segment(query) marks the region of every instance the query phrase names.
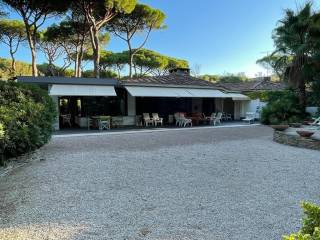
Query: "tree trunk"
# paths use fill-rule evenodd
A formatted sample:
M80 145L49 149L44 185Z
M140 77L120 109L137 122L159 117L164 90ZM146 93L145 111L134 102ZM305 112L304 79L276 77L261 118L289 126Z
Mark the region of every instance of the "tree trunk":
M93 28L90 29L91 33L90 35L91 37L92 46L93 50L93 54L94 70L94 75L96 78L100 78L100 47L99 36L99 32L97 29Z
M74 68L74 75L75 77L79 77L78 74L78 68L79 54L77 49L76 51L75 61Z
M130 40L127 40L127 43L129 51L128 61L129 67L129 78L132 78L133 70L132 72L133 68L133 53L131 45Z
M34 76L38 76L38 71L36 63L36 46L35 48L36 42L36 36L33 36L33 34L32 35L30 27L27 21L25 21L26 31L28 42L30 48L32 59L32 75ZM35 33L34 34L36 34L36 30L31 30Z
M299 87L298 85L298 90L299 104L302 112L304 113L305 112L306 104L307 106L306 101L306 91L305 82L304 80L300 80Z
M83 56L83 42L80 47L79 55L78 60L78 64L77 68L78 72L78 77L81 77L82 75L81 67Z
M15 76L16 70L16 61L13 53L10 51L11 59L11 69L13 76Z

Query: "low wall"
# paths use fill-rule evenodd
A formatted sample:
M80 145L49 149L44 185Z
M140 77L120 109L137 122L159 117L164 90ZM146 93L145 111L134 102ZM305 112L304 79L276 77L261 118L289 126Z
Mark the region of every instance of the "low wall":
M301 137L298 135L289 134L284 131L285 132L279 131L274 131L273 139L274 141L279 143L288 145L298 147L316 150L320 150L320 141L319 139L309 138L305 138Z

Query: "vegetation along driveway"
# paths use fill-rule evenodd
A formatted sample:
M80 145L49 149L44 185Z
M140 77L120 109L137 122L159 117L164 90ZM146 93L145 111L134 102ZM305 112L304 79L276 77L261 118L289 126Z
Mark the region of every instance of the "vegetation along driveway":
M20 168L1 180L0 185L0 239L122 239L208 239L281 239L282 235L297 230L300 225L301 211L299 205L301 199L319 203L320 191L320 152L286 146L272 142L272 130L266 127L257 126L237 128L207 129L83 137L55 138L39 151L44 160Z

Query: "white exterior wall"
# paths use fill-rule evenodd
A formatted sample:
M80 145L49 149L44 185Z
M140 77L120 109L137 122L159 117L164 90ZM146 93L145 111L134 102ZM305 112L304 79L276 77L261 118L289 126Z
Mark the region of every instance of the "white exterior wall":
M54 130L58 130L60 129L59 122L59 114L60 116L59 109L59 100L58 96L50 96L52 99L56 107L57 115L55 121L53 125Z
M265 102L260 101L260 99L254 99L256 100L244 101L243 102L243 106L242 117L245 117L247 111L248 112L252 112L256 113L256 116L254 116L258 119L260 119L260 115L262 108L266 106L268 104Z

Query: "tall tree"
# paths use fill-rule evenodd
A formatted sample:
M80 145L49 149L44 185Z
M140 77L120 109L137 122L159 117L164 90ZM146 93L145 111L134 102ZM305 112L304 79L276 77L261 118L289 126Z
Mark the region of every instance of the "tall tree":
M157 9L151 8L150 6L142 4L137 4L133 11L128 14L125 13L119 14L113 19L110 22L107 26L107 29L126 42L128 46L129 56L129 77L132 78L133 61L134 55L138 53L140 49L143 48L147 41L151 31L155 29L160 29L166 27L163 24L166 16L163 12ZM132 42L133 38L136 33L142 33L142 31L146 33L144 38L140 44L136 47L132 47Z
M114 18L117 14L122 13L128 13L132 12L136 4L136 0L79 0L73 2L73 9L78 12L82 14L86 19L88 23L91 42L93 53L94 65L94 69L95 77L99 78L100 76L99 72L100 72L99 66L100 58L100 33L108 22Z
M16 11L21 17L25 25L26 34L31 53L32 59L32 70L33 76L37 76L38 72L36 62L37 33L39 29L44 23L47 18L55 15L62 12L66 11L69 5L70 1L68 0L34 0L30 1L26 0L3 0L6 4Z
M59 36L57 36L56 31L52 31L52 27L47 29L39 33L40 37L39 44L40 48L44 54L48 62L47 67L47 75L54 76L61 75L67 67L68 68L71 64L71 63L67 57L66 54L65 48L61 45ZM62 57L63 57L64 63L62 67L58 68L56 67L55 63L55 61Z
M310 80L310 76L308 72L308 66L311 62L312 48L313 48L312 44L310 31L315 27L316 14L312 11L312 7L311 3L307 3L302 9L297 12L290 10L286 10L284 18L279 21L279 26L275 29L273 37L277 51L274 52L286 57L292 57L292 62L288 66L286 70L286 77L291 86L297 90L299 97L299 102L301 110L304 111L306 104L306 83Z
M18 50L20 43L21 43L26 40L26 36L25 31L24 24L22 21L16 20L0 19L0 41L9 47L9 51L11 58L11 73L14 77L16 70L16 64L15 55Z

